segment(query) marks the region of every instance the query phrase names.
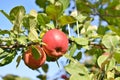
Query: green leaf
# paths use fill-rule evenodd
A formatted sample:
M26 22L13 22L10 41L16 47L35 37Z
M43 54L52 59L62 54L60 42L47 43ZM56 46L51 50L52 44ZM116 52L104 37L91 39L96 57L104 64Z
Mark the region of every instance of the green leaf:
M4 50L1 48L0 49L0 56L1 54Z
M31 80L31 79L24 77L20 77L16 75L8 74L3 77L1 78L4 80Z
M120 66L116 66L116 70L120 72Z
M37 17L38 14L36 10L34 10L34 9L30 11L29 16L33 17L33 19Z
M17 33L19 33L21 31L23 16L24 18L25 12L26 12L24 7L22 6L17 6L13 8L10 12L10 16L11 20L14 25L12 30Z
M76 75L71 75L70 78L70 80L90 80L90 78L88 76L75 74Z
M14 51L13 53L9 53L5 58L0 61L0 66L3 66L9 64L11 61L12 63L12 61L14 58L16 54L15 53Z
M59 0L62 4L63 8L63 12L67 7L68 9L69 3L70 5L70 0Z
M48 22L49 24L50 20L48 16L45 14L41 13L39 14L38 14L37 18L39 25L43 25L44 27Z
M82 13L86 13L87 14L91 12L91 8L87 6L91 6L91 3L89 1L77 0L76 2L76 6L77 10L81 12Z
M107 48L116 48L119 43L119 37L118 36L108 35L104 35L102 41L102 42L105 46Z
M47 76L45 75L43 75L41 74L36 77L39 78L41 80L47 80Z
M0 34L2 35L6 34L10 34L10 31L6 30L1 30L0 28Z
M12 23L11 17L5 12L2 10L0 10L1 13Z
M36 0L36 4L41 8L45 9L45 7L49 4L48 0Z
M109 56L102 55L100 56L99 56L97 61L98 65L100 68L103 67L103 64L108 57ZM105 65L105 64L104 63L104 65Z
M66 67L65 65L65 70L69 72L71 74L81 74L88 75L88 71L84 65L80 64L80 62L79 62L67 54L63 55L71 61L70 64L69 63Z
M108 28L103 26L99 26L97 30L97 33L101 35L104 35L108 29Z
M79 14L75 17L81 24L84 20L85 22L85 20L87 17L81 14ZM73 14L73 16L74 16L74 15Z
M42 70L46 73L48 72L48 66L49 68L48 64L45 64L42 66Z
M27 37L24 35L23 35L19 37L18 36L17 40L19 43L25 45L27 42Z
M13 8L10 12L10 16L13 21L19 20L18 21L18 22L21 21L25 14L25 12L26 12L24 7L22 6L17 6Z
M107 27L118 35L120 36L120 27L117 27L113 25L110 25Z
M30 31L28 35L29 40L34 41L38 41L38 35L37 31L34 27L30 27Z
M88 45L89 41L87 38L74 38L75 42L79 45Z
M118 64L119 62L120 64L120 53L119 52L115 52L114 55L114 57Z
M22 60L22 56L18 56L16 62L17 62L16 69L19 65L21 60Z
M56 20L57 20L60 15L62 11L62 10L61 6L50 5L46 7L46 11L47 15L51 18L49 19Z
M107 66L107 71L112 70L115 66L116 63L114 62L116 62L114 58L112 58Z
M40 58L41 56L41 54L39 50L34 46L32 46L32 54L36 60Z
M70 54L68 55L72 56L73 56L73 55L75 52L77 48L77 45L74 43L73 43L71 48L70 49Z
M10 53L6 52L3 52L3 51L0 47L1 50L0 55L0 59L4 58Z
M74 73L74 75L81 74L85 75L88 74L87 69L82 65L78 62L70 62L70 64L66 66L65 65L65 70L69 72L69 73L73 75Z
M107 74L107 80L114 79L115 75L114 77L114 72L112 72L108 71Z
M118 78L115 78L115 80L120 80L120 77L116 77Z
M59 25L63 25L62 26L76 22L76 19L74 17L70 16L63 15L65 16L61 16L58 20Z
M74 58L78 60L79 61L81 59L82 55L81 51L80 53L79 51L76 56Z

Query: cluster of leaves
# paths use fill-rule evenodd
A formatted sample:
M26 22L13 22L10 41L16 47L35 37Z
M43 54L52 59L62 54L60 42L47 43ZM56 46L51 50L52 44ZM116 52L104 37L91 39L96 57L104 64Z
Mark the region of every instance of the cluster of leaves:
M0 12L4 14L10 21L13 25L12 29L10 30L4 30L0 29L0 66L3 66L11 62L17 54L20 56L17 59L18 65L22 57L23 52L25 51L27 47L33 44L42 44L41 39L47 30L55 28L60 29L68 35L69 39L69 48L68 53L64 55L67 59L65 69L70 75L70 80L119 80L120 78L120 67L119 65L120 61L119 57L120 57L120 27L119 23L120 2L119 0L98 0L94 1L90 0L75 0L75 10L73 10L70 14L70 15L65 14L65 10L69 7L71 1L67 0L36 0L36 4L42 9L42 11L36 12L35 10L31 10L29 14L26 14L25 8L22 6L18 6L12 9L9 14L5 13L5 11L1 10ZM91 26L91 22L94 21L92 16L98 16L99 20L98 27L96 26ZM87 59L83 62L81 64L80 60L82 59L83 55L85 55L85 58L89 57L89 59ZM47 72L48 66L43 66L42 69L43 69L46 74ZM37 76L41 79L46 79L46 75L44 78L44 75L39 75L41 76ZM107 25L104 25L103 22L107 22ZM72 37L71 34L75 34ZM108 53L105 56L104 53ZM20 53L19 55L18 53L19 51Z

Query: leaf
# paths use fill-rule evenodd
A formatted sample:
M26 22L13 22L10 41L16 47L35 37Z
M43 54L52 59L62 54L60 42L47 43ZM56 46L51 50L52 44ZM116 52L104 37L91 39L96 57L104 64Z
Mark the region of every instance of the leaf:
M101 35L104 35L108 29L108 28L103 26L99 26L97 30L97 33Z
M110 80L111 79L112 80L113 79L114 80L114 73L109 71L108 73L107 71L107 79Z
M3 77L1 78L4 80L31 80L31 79L24 77L20 77L16 75L8 74Z
M10 54L7 52L5 52L1 51L0 55L0 59L4 58L8 55ZM1 48L0 47L0 49L1 49Z
M2 10L0 10L0 11L12 24L12 21L10 17L7 13Z
M69 63L66 67L65 65L65 70L69 72L69 73L73 75L74 74L81 74L88 75L88 71L84 65L80 64L80 62L79 62L67 54L63 55L70 60L71 60L70 65Z
M45 14L41 13L39 14L38 14L37 18L39 25L41 25L46 26L44 25L50 22L50 21L49 17Z
M48 64L45 64L42 66L42 70L46 73L48 72L48 66L49 68Z
M36 10L31 10L29 14L31 17L35 17L36 19L37 15L38 15Z
M105 46L107 48L116 48L119 43L119 39L118 36L108 35L104 35L102 41L102 42Z
M76 22L76 19L74 17L70 16L63 15L65 16L61 16L58 20L59 25L63 25L62 26Z
M99 56L97 61L98 65L100 68L103 67L103 64L105 60L106 60L108 56L102 55L100 56Z
M16 69L19 65L21 60L22 60L22 56L18 56L16 62L17 62Z
M35 46L32 46L32 55L33 55L35 59L39 59L41 57L41 53L40 52Z
M120 72L120 66L116 66L116 70Z
M65 70L69 73L71 74L70 80L89 80L89 77L87 69L86 70L85 66L81 65L80 63L76 61L77 62L70 62L70 64L66 66L65 65Z
M74 73L74 75L81 74L86 75L87 73L87 71L85 67L78 62L70 62L70 64L66 66L65 65L65 70L71 74L73 75Z
M113 25L110 25L107 27L118 35L120 36L120 28Z
M36 77L39 78L41 80L47 80L47 76L45 75L41 75L41 74Z
M116 63L114 62L116 62L114 58L112 58L107 66L107 71L112 70L115 66Z
M87 18L87 17L79 13L78 14L75 18L81 23ZM73 16L74 16L74 15L73 14Z
M9 53L5 58L0 61L0 66L3 66L9 64L11 61L12 63L12 59L13 60L15 56L15 52L11 53Z
M49 19L56 20L57 20L60 15L62 10L61 6L50 5L46 7L46 12L49 17L51 18Z
M67 7L68 9L69 3L70 5L70 0L59 0L62 4L63 8L63 12Z
M118 64L119 62L120 64L120 53L119 52L115 52L114 55L114 57Z
M91 79L87 76L81 75L75 74L77 75L72 75L70 76L70 80L89 80Z
M87 38L74 38L74 41L79 45L88 45L88 41L89 42Z
M18 22L21 21L25 14L25 8L22 6L17 6L15 7L11 10L9 14L12 20L13 21L19 20L18 21Z
M30 27L30 31L28 37L31 41L38 41L38 34L35 28L34 27Z
M80 53L79 51L76 56L73 57L79 61L81 59L82 55L81 51Z
M0 30L0 34L2 35L6 34L10 34L11 33L7 30Z
M1 48L0 49L0 56L1 54L4 50Z
M120 80L120 77L116 77L118 78L115 78L115 80Z
M77 45L74 43L73 43L71 48L70 49L70 54L68 55L72 56L73 56L73 55L75 52L77 48Z
M45 7L49 4L48 0L36 0L36 4L41 8L45 9Z
M19 37L18 36L17 40L19 43L25 45L27 42L27 37L23 35Z
M21 30L22 24L21 26L22 22L22 21L26 11L25 12L25 8L22 6L17 6L13 8L10 12L10 17L13 24L14 25L12 30L16 33L19 33Z

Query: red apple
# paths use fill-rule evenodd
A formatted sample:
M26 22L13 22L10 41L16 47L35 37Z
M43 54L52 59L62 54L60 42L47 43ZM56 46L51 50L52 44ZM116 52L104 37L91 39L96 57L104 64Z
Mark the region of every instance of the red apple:
M53 29L48 31L47 31L43 37L42 40L45 44L44 46L43 44L43 48L48 56L56 58L58 58L64 54L65 54L68 48L68 42L69 44L68 39L65 33L57 29Z
M46 59L46 55L42 48L38 45L36 45L35 48L39 50L37 51L41 51L39 52L40 56L37 60L32 54L32 48L30 46L28 49L23 55L23 59L25 64L30 68L34 70L35 69L39 68L40 67L45 63Z

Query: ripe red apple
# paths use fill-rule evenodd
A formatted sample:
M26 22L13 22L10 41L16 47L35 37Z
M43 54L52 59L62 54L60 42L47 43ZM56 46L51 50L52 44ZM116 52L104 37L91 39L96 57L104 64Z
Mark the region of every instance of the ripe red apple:
M36 45L35 48L39 51L41 52L39 52L40 56L37 60L32 54L32 48L30 46L28 49L23 55L23 59L25 64L30 68L34 70L35 69L39 68L40 67L45 63L46 59L46 55L42 48L38 45Z
M43 37L42 40L45 44L44 46L43 44L43 48L48 56L56 58L58 58L64 54L65 54L68 48L68 42L69 44L68 39L65 33L57 29L52 29L48 31L47 31Z

